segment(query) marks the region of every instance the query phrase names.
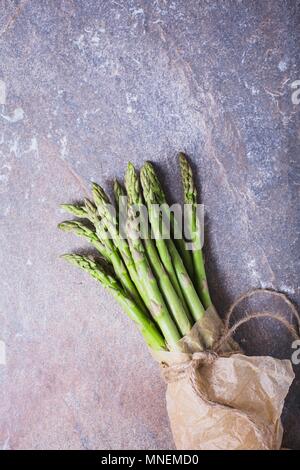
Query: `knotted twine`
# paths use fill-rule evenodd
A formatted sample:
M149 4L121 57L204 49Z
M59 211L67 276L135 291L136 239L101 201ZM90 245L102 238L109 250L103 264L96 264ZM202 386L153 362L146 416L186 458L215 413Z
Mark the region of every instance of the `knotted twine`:
M255 318L270 317L283 324L295 338L299 338L300 322L299 316L294 306L284 294L262 289L257 289L242 295L231 307L223 323L213 307L208 308L205 316L195 324L189 334L180 340L181 352L170 352L164 351L152 352L155 359L160 363L163 375L167 383L166 402L172 432L177 449L204 450L280 450L283 431L280 418L284 401L294 377L290 360L281 360L266 356L246 356L237 346L231 336L243 324ZM297 328L280 314L267 311L253 313L229 326L232 314L241 302L255 294L264 292L270 295L280 297L289 308L297 322ZM203 350L203 340L207 349Z
M180 363L176 363L169 365L162 363L162 373L164 380L168 383L176 382L183 379L188 379L194 391L200 399L210 406L219 406L225 408L233 408L229 405L221 404L208 398L205 392L199 388L199 382L197 379L197 372L202 366L212 364L220 357L230 357L235 354L243 353L241 349L232 349L222 353L222 347L227 344L239 327L254 319L266 318L270 318L279 322L285 326L295 340L300 338L300 317L294 305L285 294L268 289L253 289L243 294L231 305L228 312L225 316L223 332L210 349L193 353L190 360ZM255 312L237 321L230 327L230 321L235 310L242 302L250 298L256 294L261 294L266 293L274 297L280 298L288 307L297 324L297 330L293 323L280 314L268 311ZM235 409L237 414L244 416L244 412Z

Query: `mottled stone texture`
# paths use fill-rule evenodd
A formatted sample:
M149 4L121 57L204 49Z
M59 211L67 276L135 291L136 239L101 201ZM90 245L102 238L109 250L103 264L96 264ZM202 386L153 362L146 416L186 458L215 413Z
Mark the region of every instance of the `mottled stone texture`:
M0 339L6 343L6 365L0 365L1 395L0 443L3 448L34 449L174 448L164 404L164 386L157 367L135 329L108 295L93 280L60 260L59 254L83 246L82 242L57 231L56 224L64 217L58 207L59 203L78 199L87 192L90 179L108 185L114 176L122 176L128 158L140 166L147 158L155 162L173 199L180 197L176 152L183 149L190 155L195 168L206 208L206 258L213 297L221 315L238 295L252 287L270 287L287 293L296 304L300 303L299 280L299 173L300 105L292 102L292 83L300 78L299 55L300 1L227 1L169 1L19 0L0 0L0 186L1 258ZM249 324L241 330L239 337L248 353L290 357L292 340L282 327L269 321ZM289 395L284 415L285 446L300 449L300 375L299 366L294 368L298 377ZM264 298L267 308L282 311L282 306Z

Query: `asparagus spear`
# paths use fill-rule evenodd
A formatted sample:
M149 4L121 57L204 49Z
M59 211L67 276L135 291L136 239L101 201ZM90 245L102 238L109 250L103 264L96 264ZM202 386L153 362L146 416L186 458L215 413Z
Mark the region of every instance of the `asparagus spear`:
M103 223L110 234L121 254L128 269L134 269L134 265L129 247L127 242L125 238L122 238L121 234L119 233L117 219L114 208L109 199L103 188L97 184L93 182L92 187L93 195L97 210L101 218Z
M85 208L86 214L90 221L94 224L98 237L101 241L105 247L116 274L120 280L124 288L136 303L141 310L146 313L145 306L138 292L134 283L127 270L125 263L120 255L118 250L113 241L110 237L108 233L105 232L105 227L101 223L100 219L98 215L97 210L93 203L87 199L85 199Z
M91 243L105 259L106 261L111 262L109 253L104 243L100 241L95 231L92 230L81 222L73 220L74 221L65 221L59 224L58 223L58 228L64 231L69 232L73 232L82 237L88 239Z
M159 221L157 215L153 213L153 205L154 197L153 195L151 181L148 180L148 174L142 167L141 178L143 189L143 193L148 205L149 216L151 225L154 230L154 234L159 252L162 260L168 272L168 268L165 263L165 259L169 263L170 259L172 269L171 276L172 283L175 274L178 286L188 306L193 317L196 321L203 317L204 311L205 311L196 291L193 285L193 283L186 269L182 259L178 252L173 240L158 240L161 234L160 232ZM169 258L165 257L164 252L168 253Z
M178 295L184 303L184 298L181 289L172 261L168 248L166 240L162 238L161 226L158 208L155 197L155 194L152 187L152 181L148 179L148 173L143 166L141 173L141 181L143 189L143 194L147 204L148 210L148 215L158 251L162 262Z
M152 269L162 293L182 335L186 335L190 331L192 324L189 319L184 304L178 296L166 271L159 257L155 244L152 239L147 236L148 230L148 221L145 215L142 194L138 175L132 163L128 163L125 179L125 183L128 196L128 202L131 207L133 206L140 211L140 226L144 241L145 250L149 260ZM139 252L143 250L142 246L143 242L139 239L135 242L139 247Z
M125 189L123 185L116 179L115 179L113 187L116 211L116 216L119 230L122 237L124 237L127 235L125 233L121 233L124 227L124 217L126 220L127 214L127 194Z
M87 218L86 211L84 207L84 206L72 204L61 204L60 207L67 212L81 218Z
M206 310L212 303L209 292L204 263L203 254L201 247L201 234L199 228L199 222L197 219L196 207L197 201L197 190L195 185L191 168L184 153L180 153L179 157L184 195L184 202L191 205L190 217L188 219L188 226L190 234L193 238L194 248L192 252L195 276L195 283L197 291Z
M74 254L63 255L64 259L88 272L93 277L101 283L105 288L109 289L112 294L116 299L128 315L136 324L149 347L155 350L162 350L166 349L166 344L161 334L153 321L146 316L126 293L119 284L116 279L104 270L103 267L98 264L93 260L86 257Z
M157 175L153 166L150 162L146 162L143 167L143 172L147 175L147 179L151 185L155 202L155 203L160 205L165 217L170 221L171 229L174 234L181 232L182 238L174 238L175 244L183 260L191 279L193 278L193 262L192 257L189 250L187 250L186 243L183 237L182 230L180 232L178 221L172 212L170 212L166 197Z
M85 205L81 206L69 204L62 204L61 207L68 212L77 216L87 218L95 227L96 231L93 236L93 240L91 236L92 231L88 232L86 226L83 230L83 225L76 221L65 222L58 227L66 231L69 230L73 230L77 235L84 236L89 239L107 261L111 262L117 276L120 280L124 288L131 296L135 301L141 310L145 313L147 312L145 305L140 296L133 281L128 273L126 267L113 242L105 232L104 227L101 225L96 206L92 202L85 198ZM96 241L97 238L98 244Z
M115 203L117 211L118 212L119 212L118 209L120 209L120 205L121 205L121 209L124 209L122 198L124 198L127 196L126 191L123 185L116 179L115 178L113 187L114 193Z
M108 197L102 188L94 182L93 184L93 194L96 206L92 205L96 210L96 214L100 215L102 224L109 233L123 260L131 278L145 305L149 306L149 300L141 281L137 273L136 269L128 243L126 239L122 237L120 233L119 233L117 220Z
M188 304L191 313L195 321L199 320L204 316L205 310L203 306L196 290L190 277L189 276L185 266L181 257L178 252L176 247L173 241L169 239L168 246L170 254L176 274L187 304Z
M163 334L169 347L173 351L181 351L178 342L181 337L179 332L169 312L162 295L155 277L153 273L142 244L140 240L136 235L135 221L131 205L128 209L127 230L129 246L132 254L139 277L150 301L149 308L154 320L155 320Z

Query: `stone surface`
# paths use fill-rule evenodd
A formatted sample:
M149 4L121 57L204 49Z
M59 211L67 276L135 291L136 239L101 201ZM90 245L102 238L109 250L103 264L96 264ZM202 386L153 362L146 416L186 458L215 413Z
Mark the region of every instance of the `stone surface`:
M40 1L36 0L0 1L0 217L1 257L0 340L5 342L6 364L0 364L0 445L5 449L143 449L172 449L173 443L164 406L164 387L158 370L135 329L107 294L85 275L62 262L58 254L83 246L82 242L57 231L56 224L64 217L57 204L78 199L87 193L90 179L108 186L115 175L121 177L128 159L140 166L147 158L155 162L173 199L180 198L176 152L183 149L190 155L196 169L206 213L206 258L213 297L221 315L238 295L252 287L270 287L286 293L299 306L299 173L300 105L292 101L292 83L300 79L299 54L300 5L298 1L144 1L132 0L113 2L85 0ZM269 321L249 324L238 333L241 343L249 353L291 358L291 339L282 327ZM297 378L289 395L284 413L285 446L300 449L300 366L295 366ZM266 308L283 310L269 298Z

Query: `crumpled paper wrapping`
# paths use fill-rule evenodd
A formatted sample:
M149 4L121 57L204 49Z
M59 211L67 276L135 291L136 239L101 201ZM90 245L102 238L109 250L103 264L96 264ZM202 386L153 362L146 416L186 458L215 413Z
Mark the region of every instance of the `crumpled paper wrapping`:
M290 360L280 360L267 356L250 357L237 352L225 358L226 350L237 351L233 342L222 349L222 353L211 362L204 362L192 368L193 359L203 348L203 343L212 345L221 333L222 323L213 309L209 309L204 318L195 324L189 335L180 340L183 352L153 352L153 356L162 366L163 373L190 363L184 374L173 375L173 380L167 379L166 404L174 440L178 450L280 450L283 431L280 418L287 393L294 378L292 366ZM206 331L203 337L201 324Z

